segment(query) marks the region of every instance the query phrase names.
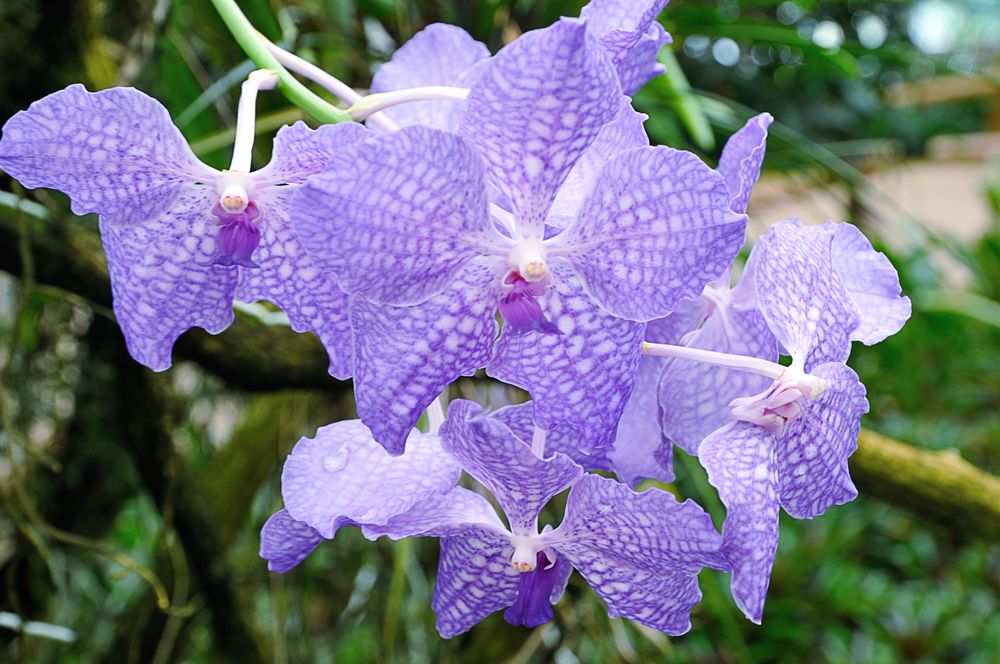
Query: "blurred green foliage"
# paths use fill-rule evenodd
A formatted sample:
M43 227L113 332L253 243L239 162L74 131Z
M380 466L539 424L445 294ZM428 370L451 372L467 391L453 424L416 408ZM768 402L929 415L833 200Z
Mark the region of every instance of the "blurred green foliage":
M279 504L280 461L295 440L324 422L349 415L351 406L321 394L246 395L185 364L152 385L169 396L169 431L157 420L138 430L109 395L121 377L121 343L102 312L64 293L9 278L0 280L0 400L3 404L0 536L0 610L73 629L77 639L71 645L0 629L0 660L27 662L370 662L647 662L993 662L1000 649L1000 557L996 548L865 497L809 523L785 519L763 628L746 623L728 597L728 576L706 571L691 633L673 639L607 616L604 606L576 576L550 625L531 631L510 627L496 614L468 634L446 642L435 634L431 608L437 553L435 541L369 542L347 529L288 575L271 575L257 555L259 526ZM769 147L768 168L809 173L819 182L845 181L863 193L864 149L845 162L828 143L863 140L877 158L919 153L934 134L985 130L998 99L976 98L922 109L889 106L886 92L895 84L993 67L1000 44L990 38L992 0L958 2L969 18L946 50L937 52L912 27L919 4L887 0L675 1L661 18L675 37L672 76L655 80L635 99L654 141L698 151L710 160L752 109L770 110L780 121ZM206 1L3 0L0 11L0 121L47 93L82 79L90 87L133 84L163 101L206 161L224 167L239 81L251 67ZM856 348L852 363L868 386L872 409L865 426L931 449L954 448L987 471L1000 472L1000 325L986 322L1000 297L1000 222L971 248L931 235L914 249L893 258L918 309L902 332L876 348ZM358 88L367 86L374 67L421 27L436 20L460 24L495 50L518 33L579 12L581 1L242 0L240 4L258 28ZM171 614L157 610L149 584L101 551L57 536L62 531L92 537L155 572L170 592ZM677 491L700 501L721 522L721 506L695 461L679 453ZM232 590L253 646L240 651L220 628L218 586ZM943 295L933 252L944 249L973 275L964 297ZM180 520L190 510L203 509L215 550L195 549ZM261 99L263 118L299 117L279 94ZM158 479L137 460L162 450L171 447ZM63 197L42 192L37 198L55 215L66 215ZM465 381L453 396L472 390L497 398L495 389ZM1000 182L987 195L1000 219ZM38 511L33 516L15 496L18 486ZM260 140L258 162L267 158L267 140ZM201 491L201 503L183 486Z

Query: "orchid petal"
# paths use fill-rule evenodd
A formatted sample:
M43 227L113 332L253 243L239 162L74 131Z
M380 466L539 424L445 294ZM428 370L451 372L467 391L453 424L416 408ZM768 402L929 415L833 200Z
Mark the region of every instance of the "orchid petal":
M562 19L551 27L526 33L498 53L470 93L458 131L484 159L491 181L510 202L521 233L528 237L542 238L546 216L558 189L580 156L594 140L604 124L612 120L619 108L621 93L613 67L600 47L587 34L583 23L570 19Z
M632 150L613 157L599 175L596 186L583 205L577 223L554 240L550 255L566 256L583 280L590 295L611 315L642 322L665 316L682 300L698 296L706 284L720 276L731 265L744 240L746 216L730 211L728 190L722 178L693 154L659 146Z
M773 117L767 113L762 113L748 120L744 126L729 138L723 150L718 167L718 172L724 177L730 193L730 206L733 211L739 213L745 212L752 188L759 176L765 153L768 128L773 123Z
M663 362L663 358L643 356L639 359L634 389L619 421L614 449L609 454L615 472L621 481L633 487L647 477L665 482L672 482L675 478L672 463L672 446L661 433L657 395L657 383Z
M271 159L267 165L249 176L257 189L280 184L304 184L310 176L322 172L331 159L337 156L343 151L359 144L371 135L362 126L355 123L345 123L334 125L322 125L313 130L304 123L300 121L280 128L274 138Z
M632 389L641 346L644 325L619 319L605 313L584 293L578 279L567 267L552 265L555 282L540 299L546 317L559 327L561 335L532 332L515 335L504 328L497 343L495 356L487 368L489 375L529 391L533 397L535 422L546 431L566 425L574 430L581 450L594 456L613 445L618 422Z
M0 148L0 167L28 188L47 187L63 191L69 196L74 214L115 213L114 223L139 224L158 217L175 206L176 199L186 193L194 182L213 182L219 173L197 160L166 110L158 101L133 88L113 88L95 93L89 92L81 84L75 84L33 103L28 110L17 113L5 123Z
M368 428L358 420L336 422L320 428L314 438L301 438L287 459L282 474L282 491L286 508L292 517L313 527L325 538L332 539L339 527L348 523L381 523L405 511L424 498L450 490L458 481L461 467L442 450L439 437L414 431L409 437L407 453L401 456L391 456L375 442Z
M283 508L271 516L264 525L261 532L260 557L268 561L268 569L273 572L287 572L303 561L318 545L323 539L319 532L304 522L296 520Z
M463 375L471 375L488 363L498 330L494 315L498 291L498 280L492 267L480 261L474 261L460 272L445 290L422 304L410 307L394 307L375 305L359 297L352 298L351 319L354 330L355 392L359 417L370 426L375 437L392 455L402 452L406 437L424 409L455 379Z
M486 487L497 500L509 520L511 531L515 534L534 532L538 515L552 497L569 487L583 475L583 469L565 455L557 453L545 459L537 457L527 443L519 439L498 419L483 415L479 405L469 401L457 400L450 404L447 419L441 430L444 448L457 459L465 471Z
M494 244L503 239L490 227L482 161L455 135L414 125L391 134L377 134L360 144L351 146L329 164L326 171L314 177L297 192L292 214L293 224L301 240L320 265L335 274L346 292L360 295L378 304L415 305L444 289L463 265L481 253L495 253Z
M778 476L774 437L760 427L744 422L733 422L715 431L702 442L699 451L699 459L707 471L710 483L718 489L720 497L728 510L723 529L723 549L730 561L733 571L731 586L734 599L747 618L758 625L761 620L778 540Z
M861 416L868 411L865 389L852 369L839 363L828 363L815 368L810 373L827 381L824 390L816 400L802 400L801 405L804 411L801 416L789 421L778 445L777 460L779 472L781 506L795 518L812 518L825 512L830 506L843 504L854 499L858 495L848 471L848 457L856 450Z
M491 57L486 45L475 40L461 27L435 22L418 32L392 55L391 59L379 67L371 81L371 93L379 93L423 86L457 86L463 73L478 62ZM399 126L420 125L449 130L454 128L465 105L450 101L415 101L382 111Z
M662 73L666 69L656 61L659 50L663 45L671 42L671 38L655 20L666 4L668 0L592 0L581 11L580 17L586 21L589 34L596 38L616 65L623 91L631 95L654 76Z
M505 535L506 530L495 510L485 498L475 492L456 486L446 493L432 494L422 499L405 512L396 515L381 523L366 523L361 526L365 537L373 540L383 536L396 540L408 537L447 537L464 533L472 529L483 530Z
M566 426L559 426L554 429L546 432L545 443L545 458L557 453L564 454L587 470L613 470L606 453L602 451L595 454L585 454L580 450L578 437L573 428ZM504 423L518 439L527 443L533 440L535 426L534 405L530 402L500 408L489 416Z

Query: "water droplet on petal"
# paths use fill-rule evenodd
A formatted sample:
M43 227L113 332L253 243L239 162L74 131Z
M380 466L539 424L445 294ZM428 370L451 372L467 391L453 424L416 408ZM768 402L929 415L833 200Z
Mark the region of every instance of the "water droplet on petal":
M349 459L349 451L345 446L326 456L323 461L324 470L331 473L337 472L346 467Z

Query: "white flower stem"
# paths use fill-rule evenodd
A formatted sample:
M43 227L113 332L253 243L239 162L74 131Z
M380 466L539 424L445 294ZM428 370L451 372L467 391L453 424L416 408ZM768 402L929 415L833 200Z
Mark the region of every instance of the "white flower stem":
M274 89L278 82L277 74L271 70L259 69L251 73L242 85L237 114L237 122L232 161L229 170L246 173L251 170L252 150L255 133L256 111L256 99L259 90L267 90Z
M443 86L424 86L367 95L347 109L347 113L354 119L359 121L367 118L377 112L396 105L416 101L436 100L465 101L470 91L466 88L462 88Z
M360 102L365 97L351 87L316 65L282 48L260 35L261 40L269 51L285 68L306 78L313 81L331 93L344 103L350 105ZM385 131L394 131L398 129L398 125L382 113L374 113L367 119Z
M437 396L431 403L426 410L428 423L428 433L433 434L437 433L445 420L445 414L441 396Z
M774 379L780 378L787 368L779 364L758 358L674 345L643 342L642 347L642 354L652 356L685 359L756 373Z
M540 458L544 458L547 431L535 424L532 436L531 448L533 453Z

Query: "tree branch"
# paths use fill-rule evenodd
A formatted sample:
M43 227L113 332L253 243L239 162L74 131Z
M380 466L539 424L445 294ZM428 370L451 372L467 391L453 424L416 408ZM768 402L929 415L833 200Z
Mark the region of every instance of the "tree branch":
M862 431L858 450L851 458L850 467L861 489L895 505L978 537L995 541L1000 540L1000 479L971 465L955 453L924 451L868 431ZM194 361L238 389L262 391L295 388L331 388L346 393L351 383L337 381L326 375L326 354L313 335L299 335L283 329L257 325L240 315L225 333L214 337L199 330L188 332L177 342L177 355ZM111 298L107 270L96 233L87 229L37 221L34 225L40 229L31 236L37 281L77 294L101 306L109 307ZM0 207L0 269L20 276L22 267L17 248L19 240L17 212Z

